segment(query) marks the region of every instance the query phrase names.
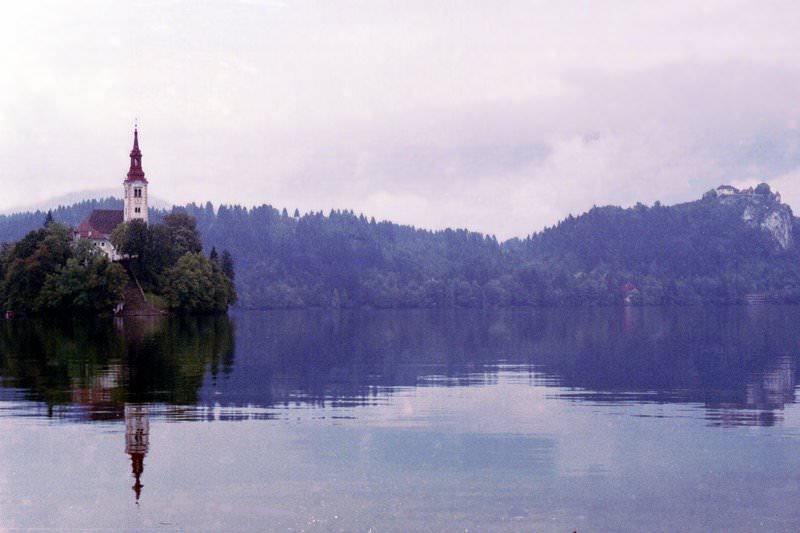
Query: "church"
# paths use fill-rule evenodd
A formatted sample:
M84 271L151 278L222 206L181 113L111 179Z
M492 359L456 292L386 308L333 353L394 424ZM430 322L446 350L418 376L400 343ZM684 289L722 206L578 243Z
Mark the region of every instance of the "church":
M142 154L139 148L138 137L138 127L134 127L134 134L133 147L130 153L130 168L123 183L124 191L124 205L122 210L95 209L73 232L73 239L90 239L111 261L122 259L114 248L110 240L111 233L120 223L135 220L143 220L146 224L148 220L147 188L148 183L141 165Z

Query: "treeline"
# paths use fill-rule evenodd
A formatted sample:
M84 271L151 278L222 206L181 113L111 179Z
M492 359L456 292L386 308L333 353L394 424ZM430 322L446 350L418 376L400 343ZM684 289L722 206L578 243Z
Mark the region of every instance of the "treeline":
M784 249L759 225L747 222L744 213L763 221L775 213L789 213L790 232L798 233L798 226L788 207L779 203L766 188L766 193L725 202L710 194L699 201L673 206L598 207L579 217L569 217L556 226L525 238L500 243L493 237L463 230L428 231L370 219L347 210L293 215L267 206L251 208L186 205L208 242L230 249L237 259L239 293L243 306L274 308L315 306L326 307L456 307L655 304L741 303L753 295L775 302L800 302L800 255L796 244Z
M739 303L754 295L771 301L800 302L800 255L796 244L783 250L766 230L744 220L750 216L767 217L772 211L789 210L768 193L725 202L713 195L683 205L597 208L528 237L500 243L494 237L464 230L429 231L369 218L351 211L292 213L265 205L252 208L190 204L176 209L195 218L206 249L228 250L236 262L236 285L240 305L247 308L354 307L399 308L652 304ZM73 212L97 208L78 204L52 213L57 221L82 219ZM4 239L13 223L23 223L22 218L0 217L0 239ZM797 235L799 226L790 214L790 232ZM166 213L151 210L151 220L163 219Z
M523 260L542 277L541 281L552 303L579 303L613 304L622 301L638 304L658 304L741 303L754 296L768 301L790 303L800 303L800 254L797 246L800 228L788 207L779 203L770 195L722 199L707 194L702 200L668 207L657 204L649 208L641 204L629 209L614 207L594 208L580 217L569 217L554 227L523 240L506 244L516 250L514 256ZM786 250L757 222L775 220L779 214L786 215L793 243Z
M487 285L505 271L504 250L495 238L463 230L428 231L367 218L349 211L331 211L327 216L320 212L290 215L266 205L248 209L237 206L220 206L217 211L209 203L205 206L187 205L185 211L195 217L205 242L218 248L230 250L237 264L237 289L242 306L264 308L322 307L478 307L500 302L487 301Z
M123 209L123 200L110 197L109 198L86 200L67 206L60 206L48 211L40 210L0 215L0 242L12 242L21 239L29 232L42 226L49 213L55 221L70 227L77 227L94 209ZM151 214L155 213L159 222L164 215L160 212L155 212L151 210Z

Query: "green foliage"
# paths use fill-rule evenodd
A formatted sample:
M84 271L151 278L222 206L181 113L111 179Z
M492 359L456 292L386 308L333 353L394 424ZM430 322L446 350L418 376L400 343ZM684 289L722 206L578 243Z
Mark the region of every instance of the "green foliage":
M111 235L111 242L119 252L129 256L131 268L144 286L155 291L163 290L163 275L166 270L174 266L180 257L187 253L199 253L202 249L202 243L193 217L181 212L176 212L164 217L163 224L146 224L140 220L133 220L117 227Z
M66 265L48 276L36 302L36 311L107 311L121 301L123 291L128 279L126 272L119 264L111 263L103 255L97 254L85 263L76 258L68 259Z
M128 275L120 264L112 263L88 240L72 241L69 228L53 221L41 228L30 232L17 242L3 245L0 261L0 294L3 308L29 313L107 312L121 302ZM237 299L232 280L224 274L221 266L204 258L199 264L191 260L201 256L202 246L194 219L184 213L175 213L164 217L165 223L148 225L138 220L119 225L111 235L112 243L120 253L128 255L130 267L146 287L157 294L168 290L174 297L169 306L180 310L202 312L223 311ZM233 260L227 250L222 258L232 273Z
M199 232L197 231L195 218L181 211L176 211L164 217L163 224L167 231L166 231L174 257L178 258L187 253L198 253L202 251L202 244Z
M165 275L187 252L196 253L201 249L200 233L206 248L221 251L215 262L231 282L235 274L241 306L255 308L328 307L494 307L522 305L612 305L627 302L645 305L657 304L738 303L751 293L765 294L771 301L800 302L800 223L791 228L795 246L782 251L762 229L743 223L744 200L710 191L699 201L673 206L598 207L528 237L499 243L494 237L464 230L425 231L339 210L284 216L283 211L266 205L251 208L189 204L178 214L152 211L149 218L169 220L166 224L152 224L129 240L131 248L139 251L131 266L148 292L166 293ZM756 219L777 205L777 196L759 185L747 198ZM0 238L11 233L4 224L38 226L45 214L0 217ZM37 276L12 262L0 262L3 278ZM89 205L82 204L53 211L57 220L71 221ZM38 236L14 244L20 257L39 246ZM4 300L27 297L19 287L3 295ZM28 284L44 283L44 275ZM635 293L621 289L630 283Z
M230 303L234 302L236 297L232 282L222 271L218 266L208 259L201 253L187 252L165 273L165 288L164 295L167 303L171 308L187 312L207 313L225 311Z
M23 312L51 312L59 310L86 311L108 311L121 301L122 291L127 278L121 266L112 264L89 242L83 242L73 247L68 227L52 222L43 228L31 232L18 242L5 247L1 258L3 277L2 284L3 308Z
M174 212L164 217L163 224L146 224L137 220L119 226L112 235L112 242L121 252L130 256L130 267L150 293L163 298L162 305L185 312L195 312L204 313L225 311L229 305L236 301L236 295L233 285L233 260L229 252L224 251L218 265L216 249L212 248L211 258L207 259L202 255L202 244L195 218L183 212ZM224 269L229 269L230 275L226 276Z
M147 292L145 295L145 299L149 304L158 309L164 310L168 310L169 306L165 298L161 295L155 294L151 292Z
M46 227L30 232L22 239L6 248L2 258L4 308L25 312L37 311L37 299L47 277L56 272L59 267L65 265L71 254L69 228L53 222Z

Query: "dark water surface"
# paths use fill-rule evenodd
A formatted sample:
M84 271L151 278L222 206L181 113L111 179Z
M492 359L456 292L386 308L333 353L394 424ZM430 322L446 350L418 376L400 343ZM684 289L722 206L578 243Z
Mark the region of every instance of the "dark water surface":
M568 309L442 312L425 311L371 312L237 312L223 318L79 322L15 320L0 324L0 530L31 529L118 531L693 531L800 531L800 416L795 395L800 339L800 307L752 306L721 308Z

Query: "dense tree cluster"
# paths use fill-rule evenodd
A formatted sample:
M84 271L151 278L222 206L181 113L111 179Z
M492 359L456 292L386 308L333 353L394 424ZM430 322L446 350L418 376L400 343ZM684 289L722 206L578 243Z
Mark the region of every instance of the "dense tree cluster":
M0 303L3 309L22 313L109 312L121 301L129 276L122 264L110 262L101 251L87 240L72 241L70 227L54 221L55 216L48 212L42 228L29 232L18 241L4 244L0 256ZM163 216L163 223L147 224L138 220L120 225L112 234L112 241L118 251L128 256L127 264L146 290L161 297L169 308L186 312L223 312L237 299L233 283L233 259L226 249L220 258L206 258L202 253L202 243L193 218L182 211Z
M264 205L252 208L190 204L171 214L151 209L151 220L164 220L164 225L128 229L130 242L120 241L120 247L144 261L134 267L147 286L166 295L171 304L190 301L192 307L206 308L228 290L204 291L202 298L177 281L175 268L190 278L204 271L222 272L226 280L233 281L233 255L236 259L236 281L240 305L253 308L337 307L474 307L528 305L575 305L654 304L737 303L756 293L772 301L800 302L800 234L794 237L795 245L783 250L764 230L745 223L743 213L747 206L730 199L720 199L712 192L699 201L669 206L598 207L528 237L499 243L494 237L464 230L429 231L372 219L347 211L299 213ZM55 221L80 220L77 214L100 206L89 202L53 211ZM754 190L751 208L770 209L779 204L766 185ZM28 224L28 215L0 216L0 241L14 232L14 224ZM179 260L187 254L198 254L203 244L213 251L208 259L198 255ZM792 216L794 234L800 226ZM46 214L39 212L38 225Z
M203 247L195 219L184 212L174 212L164 217L161 224L146 224L140 220L135 220L119 225L111 235L111 240L117 251L129 257L130 267L142 285L149 291L164 297L168 306L173 309L191 312L223 312L237 299L233 283L233 266L229 252L223 251L222 262L216 258L216 250L208 259L202 254Z
M42 228L28 233L24 238L10 245L5 245L0 256L0 273L2 277L0 292L3 308L28 313L40 313L66 311L79 312L93 312L109 310L121 300L123 289L127 281L127 275L120 265L111 263L97 248L85 241L73 246L68 227L52 222Z

